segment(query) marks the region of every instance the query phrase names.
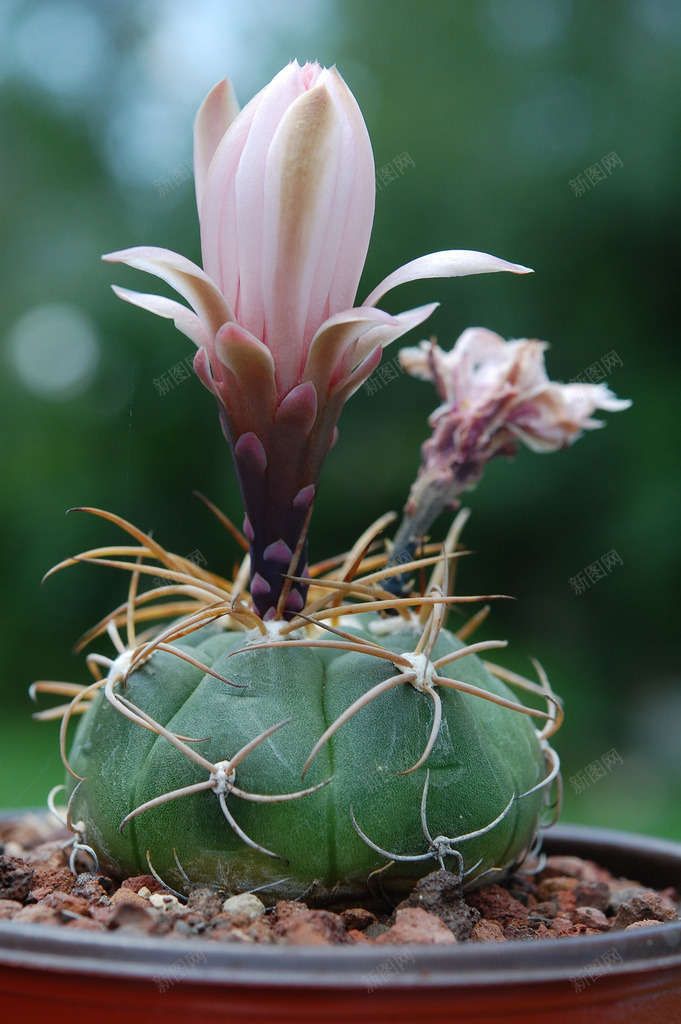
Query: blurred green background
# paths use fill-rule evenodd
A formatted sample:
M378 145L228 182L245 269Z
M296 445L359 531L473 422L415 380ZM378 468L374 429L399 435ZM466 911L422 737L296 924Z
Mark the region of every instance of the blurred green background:
M507 336L549 340L548 371L558 381L589 373L635 403L565 452L494 463L468 503L474 512L464 538L476 554L460 564L460 592L514 594L516 601L498 602L479 636L510 638L503 663L527 674L538 656L566 705L566 724L556 740L566 775L564 819L681 837L681 698L677 618L680 487L676 447L679 368L677 299L681 222L681 7L676 0L479 0L246 0L56 0L0 2L0 656L2 695L0 806L38 805L61 776L55 726L33 723L26 688L36 678L88 681L85 663L70 653L76 638L125 595L124 574L79 565L39 585L44 571L70 553L121 538L113 526L67 509L84 503L121 513L179 553L199 552L215 570L228 573L238 552L192 491L197 488L240 522L240 501L212 399L194 377L159 391L158 382L190 354L190 344L171 324L118 302L109 284L155 290L156 280L99 261L100 253L137 244L162 245L200 259L191 171L191 124L201 98L226 73L243 104L292 57L336 63L362 106L374 146L378 185L375 227L359 298L395 267L425 252L446 248L480 249L534 267L532 277L493 276L407 285L384 302L394 312L438 298L442 304L427 326L447 349L467 325L482 325ZM313 559L344 549L376 516L404 504L435 397L429 386L399 374L357 394L342 415L340 442L326 464L311 537ZM619 559L578 594L571 581L612 551Z

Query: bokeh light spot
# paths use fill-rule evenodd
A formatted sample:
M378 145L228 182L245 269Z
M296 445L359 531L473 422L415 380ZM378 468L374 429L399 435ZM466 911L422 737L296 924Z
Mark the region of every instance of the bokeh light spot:
M53 2L32 7L18 23L15 30L14 47L15 57L21 74L53 92L69 96L87 95L87 87L101 71L106 47L103 26L88 8L71 0L53 0Z
M681 39L681 5L678 0L640 0L636 6L637 12L648 29L666 42L674 42L678 43Z
M561 40L570 23L572 12L572 0L516 0L512 4L506 0L493 0L483 9L497 41L509 49L520 47L528 49L537 49L554 43Z
M593 97L587 84L579 78L566 76L543 83L536 82L531 92L521 99L514 112L510 126L512 147L520 164L539 173L573 168L576 162L587 152L593 131Z
M66 304L54 304L37 307L25 314L15 325L8 337L10 357L17 375L26 389L41 397L58 401L75 397L87 389L95 374L100 358L100 345L94 325L88 316L78 307Z

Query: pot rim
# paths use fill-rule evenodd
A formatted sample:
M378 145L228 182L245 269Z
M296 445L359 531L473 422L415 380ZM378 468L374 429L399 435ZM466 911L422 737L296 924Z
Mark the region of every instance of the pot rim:
M366 945L322 947L249 945L211 942L200 938L181 939L127 934L70 931L62 927L0 920L0 964L86 975L105 975L173 984L177 981L210 984L363 988L380 986L467 987L571 980L599 963L608 975L681 966L681 921L632 930L533 942L469 943L452 946L380 946ZM556 825L544 838L544 850L550 854L576 855L599 861L616 873L631 874L635 862L635 878L644 885L681 887L681 843L626 832L575 825ZM391 964L389 976L371 974Z

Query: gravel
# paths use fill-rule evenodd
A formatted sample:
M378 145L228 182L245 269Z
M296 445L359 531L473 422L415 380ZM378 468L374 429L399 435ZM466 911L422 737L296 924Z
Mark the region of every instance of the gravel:
M67 831L48 828L37 815L0 824L0 919L106 932L119 930L125 933L200 937L205 941L302 945L326 945L367 943L384 945L527 941L598 934L611 930L633 929L679 920L680 896L672 887L658 893L631 879L616 878L596 863L566 856L548 857L539 872L519 871L503 881L464 894L453 873L437 870L418 881L410 895L394 908L347 907L338 912L310 907L301 901L281 901L269 908L253 893L234 894L198 887L180 899L149 874L118 880L105 873L72 873L68 867Z

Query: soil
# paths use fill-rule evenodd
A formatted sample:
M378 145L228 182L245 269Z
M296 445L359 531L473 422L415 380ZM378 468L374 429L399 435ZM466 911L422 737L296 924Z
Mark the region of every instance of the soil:
M199 886L186 897L174 895L152 874L120 879L105 873L93 873L89 856L78 853L72 873L67 845L73 836L64 828L54 828L42 815L25 815L13 821L0 822L0 919L106 932L113 930L148 935L197 936L206 941L300 945L371 944L453 944L459 942L537 941L646 927L680 919L681 905L679 893L674 887L656 892L631 879L617 878L594 862L570 856L551 856L498 882L464 893L451 872L437 870L418 881L410 895L396 907L354 907L335 912L331 909L313 909L301 901L281 901L268 908L254 893L231 896Z

